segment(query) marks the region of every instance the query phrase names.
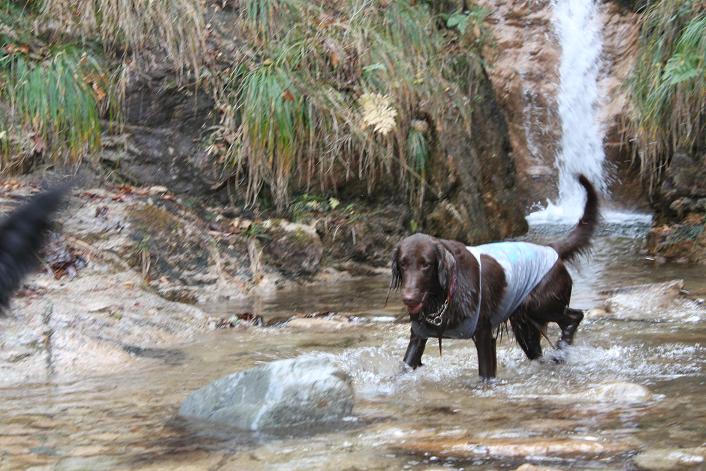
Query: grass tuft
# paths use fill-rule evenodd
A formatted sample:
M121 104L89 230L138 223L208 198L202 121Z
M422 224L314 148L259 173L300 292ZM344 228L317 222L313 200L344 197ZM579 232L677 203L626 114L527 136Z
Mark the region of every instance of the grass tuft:
M694 153L706 149L706 13L701 2L693 0L661 0L648 7L642 18L641 32L638 55L635 67L628 85L633 108L630 118L629 134L635 137L643 177L648 183L651 191L660 180L661 174L675 152Z
M84 155L99 148L101 132L101 115L114 107L110 80L99 61L91 54L69 46L47 50L45 56L37 56L25 46L6 42L0 51L0 80L3 84L0 93L0 99L8 105L3 110L0 122L0 138L2 150L0 173L25 168L25 159L36 154L50 155L64 163L78 163Z

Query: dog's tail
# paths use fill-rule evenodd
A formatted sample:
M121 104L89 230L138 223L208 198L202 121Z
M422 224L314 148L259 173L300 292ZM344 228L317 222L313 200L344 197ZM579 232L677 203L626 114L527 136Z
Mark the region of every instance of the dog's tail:
M585 190L587 196L583 215L576 226L567 237L565 240L551 244L551 245L558 253L561 260L567 261L571 261L577 256L588 251L591 244L591 239L599 222L600 212L600 205L598 195L594 187L584 175L578 175L578 181Z
M7 306L13 292L18 289L23 278L38 265L37 251L42 247L52 226L53 217L60 207L71 185L58 186L34 196L26 203L11 213L0 223L0 315Z

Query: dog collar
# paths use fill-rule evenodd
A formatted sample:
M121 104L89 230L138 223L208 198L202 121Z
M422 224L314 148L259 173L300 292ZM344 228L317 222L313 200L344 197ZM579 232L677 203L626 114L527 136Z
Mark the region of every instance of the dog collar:
M434 312L423 315L423 320L427 323L439 328L444 322L444 316L448 309L450 301L454 294L456 286L456 273L454 272L452 276L447 297L441 307ZM476 258L479 267L478 272L479 285L478 294L478 299L476 309L473 317L477 319L480 313L482 296L482 264L480 254L477 254L470 250L468 251Z
M424 321L437 327L439 327L443 322L443 318L448 308L450 296L448 296L441 307L435 312L427 314L424 314Z
M447 297L441 307L434 312L423 315L424 321L428 323L437 327L441 326L444 321L444 315L448 308L451 299L455 293L456 285L456 274L455 269L451 275L451 279L449 284L449 288L447 293Z

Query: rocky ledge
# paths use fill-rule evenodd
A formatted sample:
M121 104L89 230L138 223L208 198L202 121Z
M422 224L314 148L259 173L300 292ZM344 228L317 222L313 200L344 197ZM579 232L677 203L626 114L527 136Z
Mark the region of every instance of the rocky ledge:
M169 359L170 346L188 341L198 332L222 326L230 322L211 318L197 305L266 294L281 287L311 283L328 283L357 274L371 274L387 268L389 248L402 236L405 227L389 215L404 213L396 208L379 208L369 211L361 207L312 211L303 222L237 217L222 208L197 207L188 200L178 198L163 186L137 187L125 185L98 189L75 189L43 256L44 270L28 278L16 296L6 317L0 317L0 384L44 380L52 376L80 375L112 368L125 368L141 357ZM9 211L37 189L28 184L6 180L0 203L0 213ZM334 322L313 319L300 322Z

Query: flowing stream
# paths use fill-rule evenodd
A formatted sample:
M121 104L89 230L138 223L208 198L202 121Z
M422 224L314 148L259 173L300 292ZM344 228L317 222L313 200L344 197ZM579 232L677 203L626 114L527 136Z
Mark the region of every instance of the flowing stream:
M656 448L702 446L706 432L706 405L704 398L706 314L702 305L684 301L658 313L657 321L637 320L588 319L583 322L563 364L552 362L553 350L545 341L545 360L529 362L509 335L500 342L498 380L484 385L477 378L475 349L470 341L447 341L441 359L435 345L428 346L424 368L403 373L400 362L408 339L409 325L391 321L402 311L396 298L383 308L388 278L382 277L287 292L271 299L212 307L222 316L254 307L267 317L326 310L344 311L367 320L337 332L299 332L286 327L219 330L205 334L196 342L169 350L162 357L137 363L135 369L76 380L0 388L0 469L204 469L217 470L240 469L462 469L474 465L481 469L513 469L526 461L568 469L619 469L638 452ZM315 428L282 435L198 428L177 418L178 405L189 392L221 376L265 362L299 355L331 355L352 375L356 396L353 416L341 426ZM607 226L598 238L594 255L575 272L574 307L589 308L600 304L600 289L682 277L692 291L706 294L706 282L700 269L681 266L652 264L637 253L645 226ZM616 382L628 382L649 388L652 396L598 398L591 390ZM429 443L460 438L477 442L476 449L451 456L434 452ZM566 233L567 227L535 226L528 239L540 241L552 240ZM598 455L561 449L578 444L596 443L609 448ZM516 456L518 444L555 446L554 452L531 451L530 456ZM490 443L505 452L483 452ZM549 338L556 338L558 331L550 329Z

